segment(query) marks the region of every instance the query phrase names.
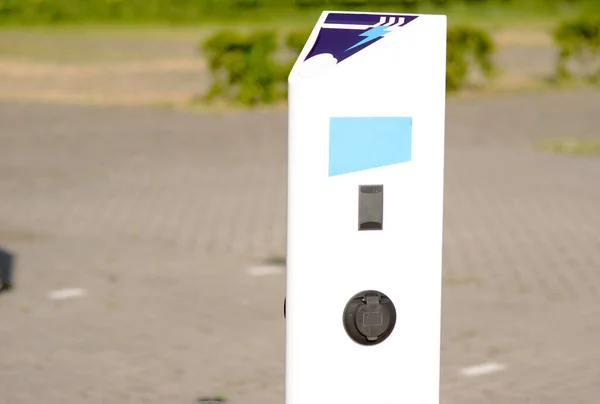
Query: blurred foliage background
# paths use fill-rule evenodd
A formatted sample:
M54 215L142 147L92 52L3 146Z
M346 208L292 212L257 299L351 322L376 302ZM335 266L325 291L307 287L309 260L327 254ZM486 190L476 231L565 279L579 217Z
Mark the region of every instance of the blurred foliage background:
M208 22L218 20L271 21L313 19L322 9L333 9L356 10L367 9L371 11L436 12L448 13L457 17L470 16L474 18L493 19L507 18L507 10L511 13L509 18L524 18L535 19L556 17L576 13L590 13L600 11L600 1L596 0L0 0L0 24L97 23L110 23L119 22L134 23L145 22L178 23Z
M206 61L207 90L193 97L192 103L221 103L251 106L281 102L287 98L287 76L322 10L356 10L413 13L447 14L449 24L447 48L447 90L451 92L488 86L498 77L502 80L504 72L497 66L498 32L512 30L513 36L531 35L531 31L541 32L555 53L552 77L535 78L548 83L584 82L588 85L600 83L600 0L0 0L0 56L20 61L18 67L7 66L6 83L13 83L14 71L24 74L23 60L30 60L32 54L49 54L57 60L66 52L58 43L69 43L82 34L78 28L91 26L94 33L81 41L86 42L71 53L90 55L88 47L98 43L99 27L107 27L104 33L120 28L161 27L157 32L138 32L139 41L134 43L130 37L122 36L121 52L130 54L157 47L165 59L173 59L173 53L168 53L177 43L166 39L188 28L196 45L196 58ZM66 87L73 84L72 78L65 78ZM150 80L151 86L157 87L156 80ZM473 77L478 77L478 84L473 83ZM117 82L109 77L108 83ZM62 32L62 36L50 34Z

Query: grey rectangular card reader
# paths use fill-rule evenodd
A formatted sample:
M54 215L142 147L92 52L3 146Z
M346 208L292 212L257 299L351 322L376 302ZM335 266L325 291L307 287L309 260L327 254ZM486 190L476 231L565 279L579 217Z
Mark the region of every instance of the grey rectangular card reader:
M358 230L383 230L383 185L359 185L359 192L358 215Z

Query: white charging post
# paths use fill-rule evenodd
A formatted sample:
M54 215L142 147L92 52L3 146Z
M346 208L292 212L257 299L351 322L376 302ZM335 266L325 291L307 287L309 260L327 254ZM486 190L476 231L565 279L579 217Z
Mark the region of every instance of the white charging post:
M289 76L289 138L286 339L286 404L437 404L439 400L444 149L445 114L446 16L341 12L323 12Z

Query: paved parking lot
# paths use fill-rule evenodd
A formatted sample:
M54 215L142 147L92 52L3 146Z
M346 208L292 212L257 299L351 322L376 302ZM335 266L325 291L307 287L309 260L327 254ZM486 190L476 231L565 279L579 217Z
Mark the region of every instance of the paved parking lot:
M283 402L284 324L282 313L285 272L274 267L256 268L266 262L281 262L285 256L286 115L283 111L205 115L163 109L99 108L0 103L0 247L17 255L16 289L0 296L0 404L151 403L192 403L200 396L220 393L239 404L274 404ZM596 404L600 393L600 158L551 155L536 150L538 141L556 136L600 136L600 93L589 91L519 95L449 102L445 210L442 375L442 399L445 404L497 403ZM487 363L498 364L495 374L463 375L464 369ZM61 301L47 293L67 288L80 288L81 296Z

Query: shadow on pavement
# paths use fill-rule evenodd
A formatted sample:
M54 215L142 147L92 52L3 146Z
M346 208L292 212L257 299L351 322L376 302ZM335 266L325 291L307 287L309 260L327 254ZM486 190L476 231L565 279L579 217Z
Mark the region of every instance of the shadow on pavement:
M9 290L14 286L13 282L14 262L15 262L14 255L6 250L0 246L0 292L3 292Z

